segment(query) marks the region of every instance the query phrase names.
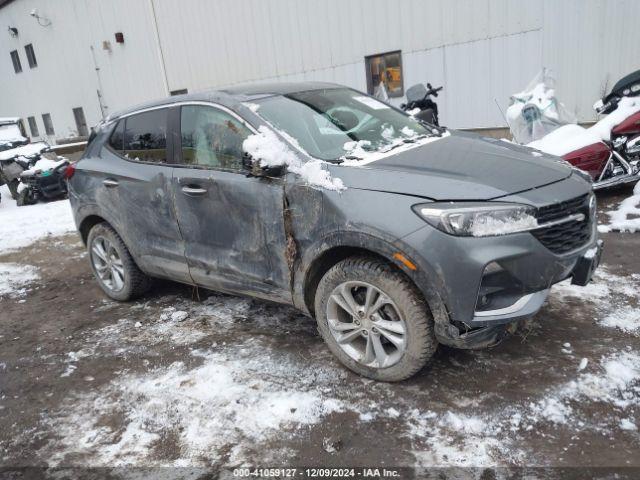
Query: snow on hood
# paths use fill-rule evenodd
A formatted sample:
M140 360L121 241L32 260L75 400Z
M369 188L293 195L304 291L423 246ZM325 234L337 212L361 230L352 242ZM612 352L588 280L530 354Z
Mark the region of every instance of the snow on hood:
M450 132L446 131L432 136L423 136L419 135L408 127L405 127L401 132L405 138L396 138L388 145L378 150L372 151L364 149L371 143L365 140L346 142L343 147L346 153L342 158L343 162L341 165L346 166L364 166L372 162L376 161L437 141L450 136ZM349 157L359 157L355 159ZM383 131L383 137L386 132Z
M32 143L12 149L0 152L0 160L6 160L11 159L17 156L29 156L37 153L41 153L50 147L46 142L38 142L36 143Z
M627 118L640 110L640 97L623 97L614 111L599 121L590 128L586 128L571 124L560 127L539 140L529 143L528 146L553 155L562 156L568 153L593 144L603 141L609 141L611 138L611 131Z
M265 126L260 126L257 133L246 138L243 143L243 150L259 161L261 167L286 166L290 172L298 175L311 186L318 187L334 191L341 191L345 189L343 182L338 178L332 178L331 173L324 168L327 162L320 160L311 160L304 162L282 141L278 137L275 133Z

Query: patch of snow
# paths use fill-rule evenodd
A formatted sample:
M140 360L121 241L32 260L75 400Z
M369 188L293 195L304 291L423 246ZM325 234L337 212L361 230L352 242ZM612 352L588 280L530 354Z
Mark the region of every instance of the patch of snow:
M37 142L35 143L31 143L15 148L3 151L0 152L0 160L6 160L11 159L17 156L24 156L28 157L37 153L41 153L51 147L45 142Z
M90 466L112 465L117 466L135 464L148 457L155 443L170 430L176 433L182 456L197 464L204 459L216 460L226 447L247 439L249 444L268 440L283 430L317 423L330 413L342 411L344 407L340 401L326 396L314 381L290 381L305 376L296 362L290 362L275 351L266 352L262 345L225 355L221 353L200 354L202 362L197 368L188 368L184 362L175 362L169 366L138 375L120 376L97 392L72 397L62 411L48 421L59 435L57 445L50 445L50 462L55 465L63 463L68 454L91 455ZM116 411L124 415L124 430L114 430L101 420Z
M631 334L640 335L640 308L636 307L627 306L611 313L598 322L600 325L611 328L615 328Z
M22 142L26 140L26 138L22 136L19 126L15 123L11 124L0 125L0 144L4 144L16 142Z
M578 371L582 371L583 370L587 367L588 363L588 359L586 358L582 358L578 367Z
M77 230L76 229L68 199L64 200L21 207L17 207L16 202L12 200L8 189L6 185L0 187L2 198L0 205L0 248L0 253L5 253L31 244L46 237L60 235Z
M584 253L583 257L587 259L591 259L594 258L598 250L598 248L596 247L592 247L594 248L589 249Z
M622 430L632 431L636 431L638 429L636 425L631 419L625 419L621 419L621 420L619 425Z
M375 161L406 151L441 140L450 136L450 132L446 131L440 134L416 139L410 142L405 142L404 138L397 138L388 145L379 150L370 151L363 148L371 143L365 140L346 142L343 147L346 152L341 158L344 162L339 165L342 167L364 166ZM405 134L407 138L411 139L414 135L406 135L411 128L405 127L408 129ZM348 158L350 157L358 157L358 159Z
M0 297L5 296L9 296L14 298L22 296L26 293L25 287L31 283L39 279L38 268L28 265L23 265L12 263L0 263Z
M411 116L414 116L421 112L421 109L418 107L416 107L406 112L408 114Z
M508 220L503 220L487 216L481 217L472 224L471 229L472 235L476 237L493 236L503 235L517 231L525 231L538 227L538 220L533 216L525 213L521 213Z
M623 97L614 111L587 129L574 124L563 125L535 142L528 143L528 146L553 155L562 156L568 153L590 145L611 139L611 130L630 116L640 111L640 98L636 97Z
M62 157L58 157L58 160L53 160L46 158L42 158L37 161L32 167L24 172L29 174L34 173L40 171L46 171L51 170L64 163L67 162L67 159Z
M253 112L257 114L259 107L260 109L260 105L255 103L249 102L243 102L243 105Z
M304 179L309 185L335 191L341 191L345 189L343 182L338 178L332 178L330 173L325 167L327 163L320 160L311 160L304 162L281 141L273 131L263 125L259 127L259 133L248 136L243 143L243 150L259 161L261 167L287 166L288 170Z
M612 231L629 232L629 233L640 232L640 181L634 186L633 195L622 201L616 210L606 213L610 218L610 225L599 225L598 230L603 233Z
M189 315L188 312L184 311L176 311L171 314L171 320L174 322L182 322L187 319L188 315Z

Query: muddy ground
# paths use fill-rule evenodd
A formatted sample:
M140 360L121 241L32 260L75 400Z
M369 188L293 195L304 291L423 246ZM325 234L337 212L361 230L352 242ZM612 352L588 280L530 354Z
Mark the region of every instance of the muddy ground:
M312 320L282 306L205 291L169 282L159 282L141 301L122 304L107 300L92 278L84 248L74 234L45 239L24 249L0 256L0 261L37 266L39 278L20 293L0 298L0 469L30 466L89 467L175 467L166 478L199 476L185 467L199 467L213 475L231 476L234 467L336 466L407 467L568 467L544 472L544 476L585 478L584 467L596 467L598 475L618 474L637 479L640 471L640 332L612 327L609 318L640 319L640 234L607 233L602 268L594 283L585 289L565 285L555 288L547 304L528 326L495 348L481 351L462 351L441 347L428 367L413 379L397 384L376 383L359 377L341 367L322 344ZM600 210L607 210L631 192L625 189L600 196ZM479 478L496 478L479 469L472 476ZM133 474L127 469L110 473L116 476Z

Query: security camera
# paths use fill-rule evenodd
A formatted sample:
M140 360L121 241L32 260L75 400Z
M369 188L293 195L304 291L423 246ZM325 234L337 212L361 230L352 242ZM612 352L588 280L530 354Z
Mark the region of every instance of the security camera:
M30 16L34 17L35 18L39 17L38 16L37 10L35 9L34 9L30 12Z

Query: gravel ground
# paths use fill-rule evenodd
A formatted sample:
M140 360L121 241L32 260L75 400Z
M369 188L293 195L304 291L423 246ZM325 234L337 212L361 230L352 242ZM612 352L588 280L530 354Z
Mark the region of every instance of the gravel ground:
M593 283L584 289L564 284L556 286L543 310L516 334L494 348L475 352L440 348L432 362L414 378L394 385L365 380L342 368L323 345L312 320L289 308L256 300L224 295L169 282L157 282L152 292L139 301L123 304L107 300L92 278L86 254L75 234L52 236L0 257L0 469L33 466L74 467L162 467L168 478L197 478L202 472L230 477L235 466L474 467L472 478L497 478L503 469L486 476L483 467L566 467L545 472L545 476L585 478L585 468L595 468L589 475L639 478L640 470L640 233L606 233L603 264ZM631 194L629 188L599 196L603 212ZM114 477L134 475L131 469L110 471Z

